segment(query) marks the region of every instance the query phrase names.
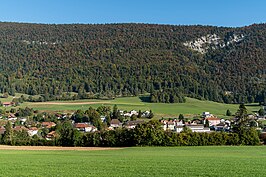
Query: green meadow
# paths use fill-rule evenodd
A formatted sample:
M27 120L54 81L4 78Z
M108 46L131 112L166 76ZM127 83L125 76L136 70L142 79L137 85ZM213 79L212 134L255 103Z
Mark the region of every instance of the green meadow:
M98 100L92 99L86 100L64 101L53 101L54 104L50 104L45 102L40 103L36 103L28 102L22 104L21 107L25 107L27 106L33 108L37 110L46 111L56 111L60 112L67 111L74 111L79 109L83 109L83 110L87 109L91 106L95 108L103 105L112 107L116 104L120 110L125 110L129 111L134 109L135 110L152 110L156 117L176 117L180 114L191 115L198 115L205 111L216 115L220 117L225 117L226 110L228 109L234 114L237 110L239 106L238 104L225 104L209 101L203 101L191 98L186 98L186 103L176 103L172 104L162 103L154 103L144 102L138 97L124 97L122 98L117 98L113 100ZM255 111L259 111L259 106L253 105L249 105L251 106L247 106L249 112ZM0 100L3 102L8 100L11 101L11 97L5 99L1 98ZM20 94L16 94L16 97L20 96ZM88 103L93 101L93 104Z
M265 164L266 164L266 146L254 146L250 147L246 146L211 146L209 147L136 147L117 150L95 151L42 151L10 150L1 150L0 155L1 159L0 164L0 176L182 176L186 177L199 176L235 176L233 177L242 176L265 176L266 172Z

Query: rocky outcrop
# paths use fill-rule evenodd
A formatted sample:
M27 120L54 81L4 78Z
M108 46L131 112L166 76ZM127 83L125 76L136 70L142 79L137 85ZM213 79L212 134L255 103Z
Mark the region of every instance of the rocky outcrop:
M213 49L222 48L234 43L241 42L239 41L243 40L244 36L243 34L239 35L234 34L227 39L228 40L223 39L216 34L209 34L205 36L203 36L192 41L190 41L183 43L186 46L194 50L203 54L207 53L209 49Z

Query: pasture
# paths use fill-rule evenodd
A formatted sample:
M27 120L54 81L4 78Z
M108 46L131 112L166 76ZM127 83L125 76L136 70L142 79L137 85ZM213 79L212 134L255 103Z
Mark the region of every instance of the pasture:
M163 117L176 117L180 114L191 115L198 115L205 111L216 115L222 117L224 117L227 109L229 109L232 113L236 112L239 106L238 104L225 104L209 101L203 101L191 98L186 98L186 103L176 103L172 104L162 103L154 103L144 102L138 97L125 97L123 98L117 98L113 100L87 100L65 101L50 102L36 103L25 103L22 105L23 107L27 106L38 110L53 111L71 111L79 109L83 109L83 110L87 109L91 106L96 108L102 105L112 107L116 104L120 110L125 110L129 111L134 109L135 110L141 110L143 111L148 110L152 110L157 118ZM248 106L247 108L249 112L255 111L259 110L259 106Z
M0 153L1 158L0 167L1 176L185 176L183 177L191 176L235 176L265 176L266 172L265 164L266 162L266 146L210 146L208 147L136 147L113 150L95 151L81 151L75 150L51 151L41 150L43 151L29 150L1 150Z
M34 102L26 102L20 105L20 107L28 107L33 108L36 110L44 111L63 112L72 112L76 110L81 109L86 110L91 106L95 108L103 105L112 107L116 104L120 110L125 110L129 111L134 109L135 110L141 110L143 111L148 110L152 110L156 118L167 117L176 117L180 114L184 114L188 116L198 115L204 112L210 112L213 114L222 118L225 117L226 110L228 109L234 114L237 110L239 106L238 104L225 104L209 101L203 101L187 97L185 103L176 103L172 104L162 103L154 103L144 102L138 97L124 97L122 98L117 98L113 100L103 100L89 99L85 100L63 101L41 102L36 103ZM258 111L260 107L256 105L252 104L246 107L250 113L253 111ZM10 101L12 100L12 96L7 98L0 98L0 102ZM16 94L16 97L20 97L21 94ZM5 109L10 109L9 107Z

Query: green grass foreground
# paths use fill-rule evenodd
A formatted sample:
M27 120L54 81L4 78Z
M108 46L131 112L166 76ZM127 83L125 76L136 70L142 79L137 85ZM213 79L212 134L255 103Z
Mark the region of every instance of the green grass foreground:
M117 150L95 151L30 151L8 150L1 150L0 155L1 159L0 164L0 175L3 176L182 176L186 177L197 176L235 176L265 176L266 172L265 163L266 165L266 146L214 146L210 147L140 147L128 148Z

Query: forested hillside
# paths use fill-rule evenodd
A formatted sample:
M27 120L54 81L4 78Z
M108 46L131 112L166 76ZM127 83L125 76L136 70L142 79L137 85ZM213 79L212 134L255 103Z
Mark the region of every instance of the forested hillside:
M253 25L240 28L229 28L205 26L182 26L135 24L82 25L78 24L64 25L55 25L8 23L0 23L0 92L12 94L16 92L26 93L32 95L41 94L39 101L55 99L69 99L71 95L66 92L78 92L77 98L103 97L110 98L121 96L137 95L143 93L151 93L151 102L184 102L184 95L197 98L229 103L250 102L264 102L266 98L266 24Z

